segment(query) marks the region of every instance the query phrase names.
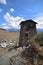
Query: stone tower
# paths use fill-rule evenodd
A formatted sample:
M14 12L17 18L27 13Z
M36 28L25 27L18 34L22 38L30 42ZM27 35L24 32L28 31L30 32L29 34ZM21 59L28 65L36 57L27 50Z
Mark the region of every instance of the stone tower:
M25 20L27 21L23 21L19 24L21 25L20 33L19 44L23 46L24 45L26 45L26 41L28 40L32 40L30 39L37 34L36 29L36 25L37 23L32 20Z

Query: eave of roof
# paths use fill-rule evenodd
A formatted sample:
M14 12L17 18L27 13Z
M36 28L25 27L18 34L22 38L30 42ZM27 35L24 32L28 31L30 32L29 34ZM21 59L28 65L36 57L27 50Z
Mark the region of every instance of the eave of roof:
M30 19L31 20L26 20L21 22L20 25L27 22L32 22L36 24L38 23L34 21Z

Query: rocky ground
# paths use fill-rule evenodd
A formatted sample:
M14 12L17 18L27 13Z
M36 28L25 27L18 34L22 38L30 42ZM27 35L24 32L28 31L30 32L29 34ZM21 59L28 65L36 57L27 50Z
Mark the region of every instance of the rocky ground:
M43 65L43 55L42 57L39 53L38 55L38 51L36 51L34 47L30 46L31 47L27 46L29 47L22 47L24 48L20 47L12 50L6 54L2 55L0 55L0 65Z

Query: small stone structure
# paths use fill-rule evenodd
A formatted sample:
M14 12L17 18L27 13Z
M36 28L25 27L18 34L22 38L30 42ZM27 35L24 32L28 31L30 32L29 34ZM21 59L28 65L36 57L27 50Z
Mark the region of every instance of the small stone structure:
M22 45L22 44L25 45L25 43L28 41L26 40L31 40L32 37L37 34L36 29L36 25L37 23L32 20L25 20L27 21L23 21L19 24L21 25L20 35L19 44Z

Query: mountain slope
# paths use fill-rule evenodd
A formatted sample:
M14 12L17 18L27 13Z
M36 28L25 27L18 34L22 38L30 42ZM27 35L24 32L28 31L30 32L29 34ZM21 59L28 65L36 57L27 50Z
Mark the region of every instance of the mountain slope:
M41 33L42 31L43 33L43 29L38 28L37 30L37 34Z
M15 40L18 42L19 40L19 33L17 32L10 32L4 29L0 29L0 41L5 40L11 41L12 39L12 41Z

